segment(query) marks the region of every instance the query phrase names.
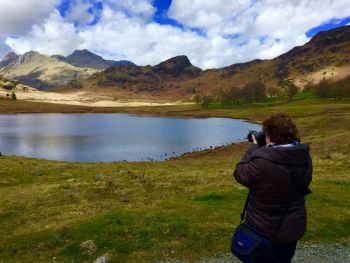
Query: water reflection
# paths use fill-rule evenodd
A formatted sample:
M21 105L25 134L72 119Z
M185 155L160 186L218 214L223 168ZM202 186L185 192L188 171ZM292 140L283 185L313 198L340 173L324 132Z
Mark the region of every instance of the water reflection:
M258 125L242 121L223 118L190 119L147 117L122 114L39 114L37 115L0 115L0 151L6 155L21 155L30 157L81 162L92 162L125 160L132 161L161 160L197 149L203 149L243 140L249 129L260 129Z

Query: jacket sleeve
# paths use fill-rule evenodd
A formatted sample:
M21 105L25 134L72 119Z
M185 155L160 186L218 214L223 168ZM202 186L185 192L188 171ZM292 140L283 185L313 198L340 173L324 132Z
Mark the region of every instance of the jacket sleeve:
M308 186L309 186L312 180L313 167L312 162L311 156L309 156L307 168L306 172L305 185Z
M238 163L234 172L233 175L237 182L249 188L250 188L259 181L259 178L264 166L264 162L263 159L259 158L251 160L251 156L252 152L260 147L261 146L255 145L257 144L253 144L251 145L250 145L247 151L240 162Z

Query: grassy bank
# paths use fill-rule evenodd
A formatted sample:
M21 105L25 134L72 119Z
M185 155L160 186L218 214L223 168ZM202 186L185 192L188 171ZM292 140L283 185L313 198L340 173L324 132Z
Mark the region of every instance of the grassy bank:
M123 162L90 164L60 162L18 157L0 157L0 261L11 262L55 261L60 262L89 262L108 252L112 262L145 262L174 258L195 261L202 257L210 258L227 251L232 231L239 220L239 214L246 196L246 190L232 180L232 170L245 151L247 144L241 144L185 155L177 159L164 162L136 163ZM331 100L306 99L280 103L266 104L233 105L224 108L214 104L207 110L196 106L107 109L101 109L38 104L18 101L10 105L11 101L0 101L0 111L4 113L27 112L122 112L171 116L222 116L248 119L258 122L274 111L284 111L293 115L301 132L303 142L310 144L314 163L314 179L311 187L314 193L307 198L309 229L303 241L332 243L345 242L350 239L350 177L350 100L345 100L335 103ZM81 248L80 243L92 239L97 248L88 251Z

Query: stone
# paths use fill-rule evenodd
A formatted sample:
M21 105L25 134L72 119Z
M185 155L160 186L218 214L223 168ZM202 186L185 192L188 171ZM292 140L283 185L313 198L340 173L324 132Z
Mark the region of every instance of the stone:
M96 252L97 251L97 247L94 242L93 240L88 240L86 241L81 243L80 245L80 249L84 252L88 254L92 254Z
M66 180L68 183L72 183L76 182L76 179L75 178L71 178Z
M98 179L96 180L101 179L105 177L106 177L106 175L102 173L98 173L100 174L96 174L95 179Z
M131 174L131 171L125 170L120 170L119 173L120 174L126 175L127 174Z
M41 176L45 173L41 170L35 170L34 173L35 176Z
M108 261L109 256L108 253L105 254L97 258L94 262L95 263L107 263Z

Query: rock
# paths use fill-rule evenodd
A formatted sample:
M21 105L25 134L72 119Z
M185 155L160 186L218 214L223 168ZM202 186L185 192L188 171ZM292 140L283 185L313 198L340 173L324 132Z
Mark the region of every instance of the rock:
M107 263L108 261L109 256L108 253L105 254L97 258L94 262L95 263Z
M71 183L76 182L76 179L75 178L71 178L66 180L68 181L66 182Z
M96 174L95 179L98 179L96 180L101 179L107 176L108 175L106 175L102 173L98 173L100 174Z
M34 173L35 176L41 176L45 173L41 170L35 170Z
M122 174L126 174L124 175L128 174L131 174L131 171L127 170L120 170L119 173Z
M83 241L80 245L80 248L84 253L91 254L95 253L97 250L97 246L95 244L93 240L88 240L84 242Z

